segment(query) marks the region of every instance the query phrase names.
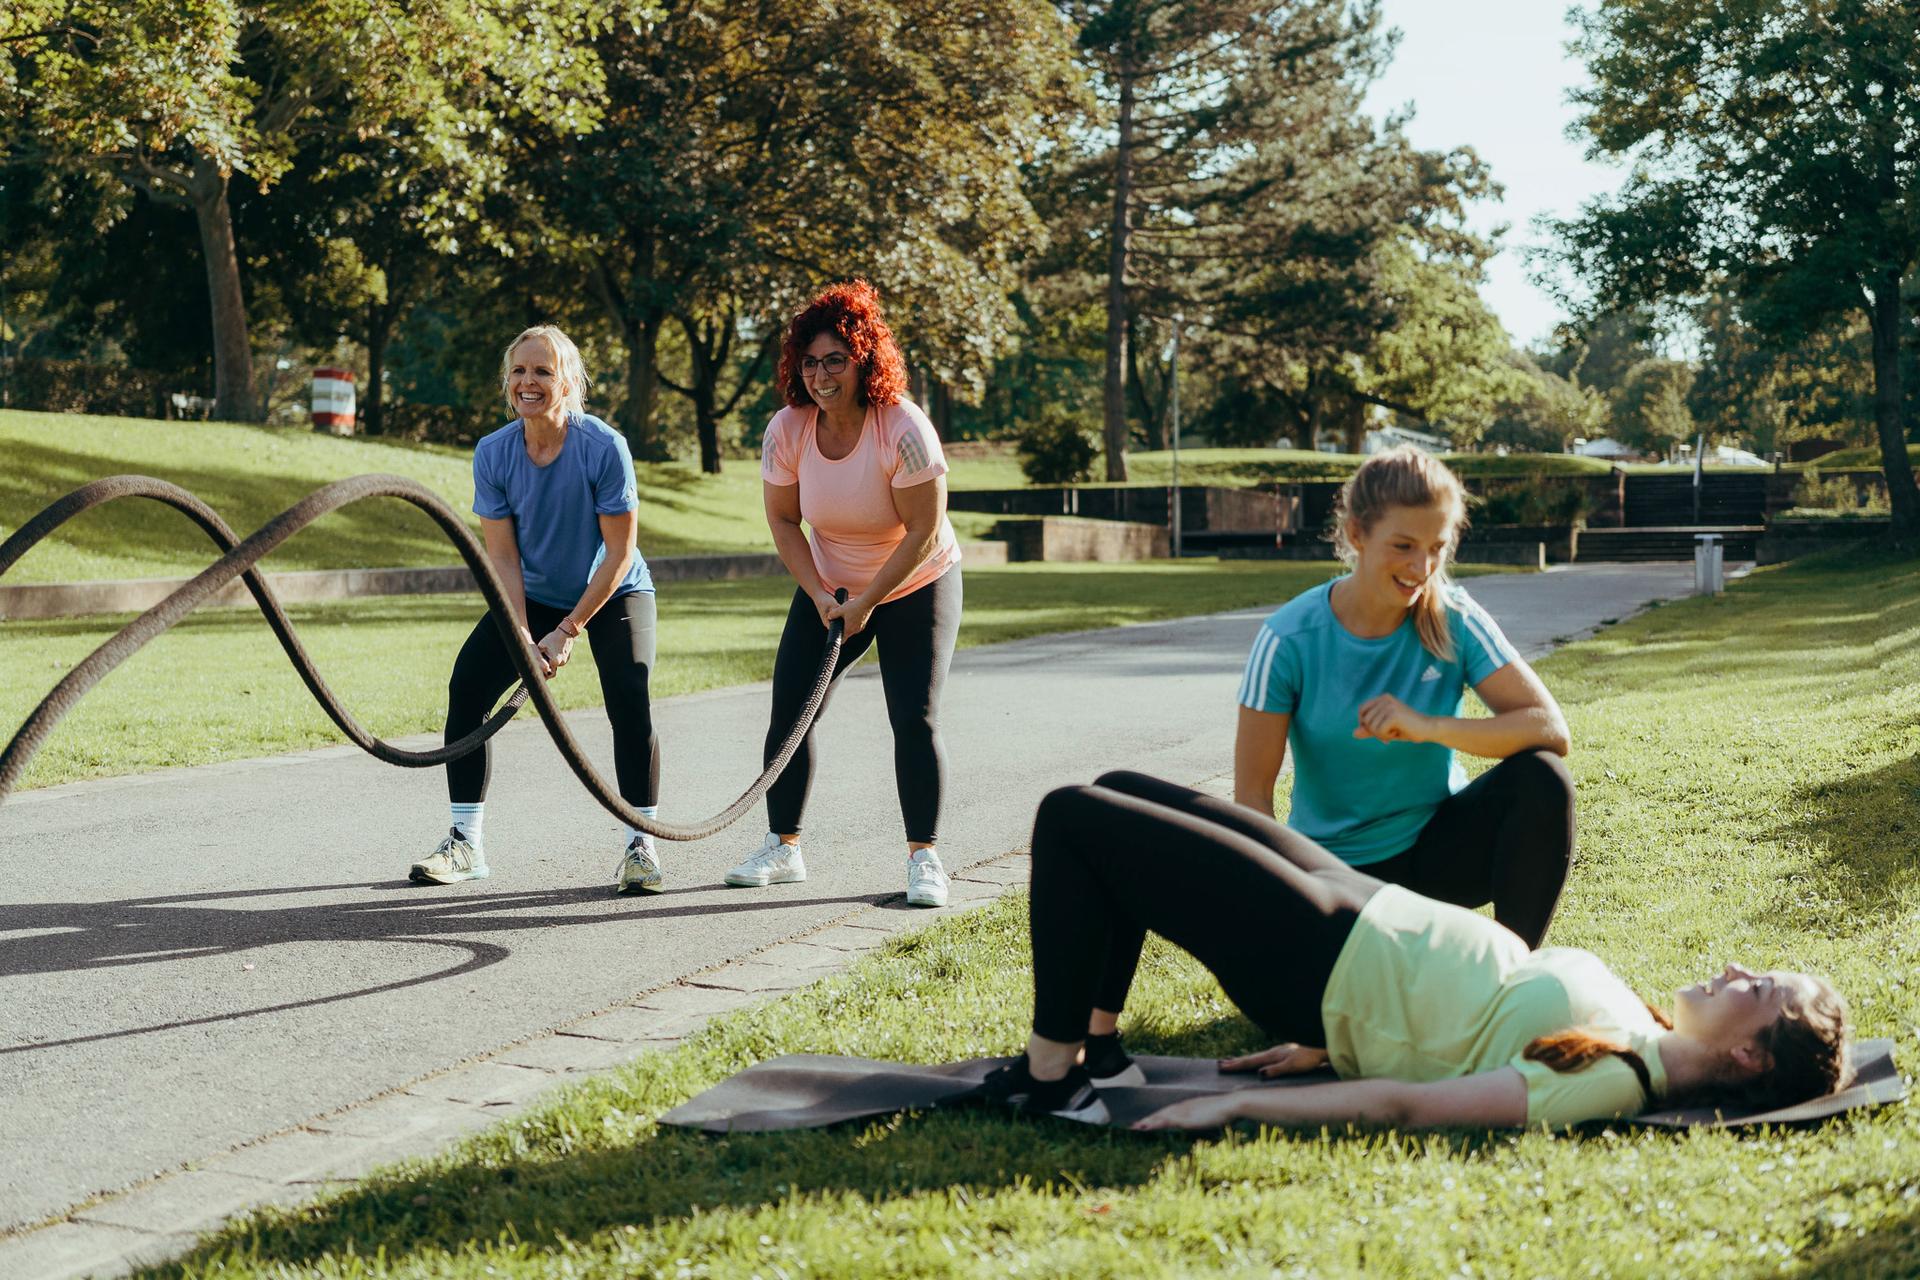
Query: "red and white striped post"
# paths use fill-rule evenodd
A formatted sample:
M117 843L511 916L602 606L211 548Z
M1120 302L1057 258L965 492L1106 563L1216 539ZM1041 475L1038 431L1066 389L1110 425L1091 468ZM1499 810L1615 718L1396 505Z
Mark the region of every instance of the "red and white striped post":
M311 411L314 430L349 437L354 432L356 417L355 389L352 370L335 367L322 367L314 369L311 396Z

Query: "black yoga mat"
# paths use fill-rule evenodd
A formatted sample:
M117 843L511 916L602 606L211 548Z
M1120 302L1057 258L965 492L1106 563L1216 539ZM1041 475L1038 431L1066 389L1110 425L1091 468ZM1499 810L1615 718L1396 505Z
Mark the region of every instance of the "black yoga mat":
M815 1128L907 1110L930 1109L979 1083L991 1071L1012 1059L986 1058L947 1064L912 1065L833 1055L794 1054L756 1064L661 1116L659 1123L720 1134L763 1132ZM1878 1038L1855 1045L1856 1081L1849 1089L1793 1107L1762 1113L1721 1113L1696 1108L1645 1113L1627 1123L1673 1127L1809 1123L1851 1110L1902 1100L1907 1092L1892 1060L1892 1040ZM1334 1079L1327 1071L1277 1081L1219 1073L1213 1060L1142 1056L1136 1058L1149 1082L1145 1086L1101 1090L1115 1127L1125 1127L1165 1105L1192 1097L1244 1089L1283 1088Z

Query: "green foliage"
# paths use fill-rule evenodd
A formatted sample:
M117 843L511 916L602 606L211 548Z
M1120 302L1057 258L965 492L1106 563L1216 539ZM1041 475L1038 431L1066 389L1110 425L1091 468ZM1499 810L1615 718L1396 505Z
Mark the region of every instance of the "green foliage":
M1015 429L1012 435L1020 460L1021 471L1030 482L1037 484L1067 484L1087 479L1098 455L1098 438L1087 430L1079 416L1064 407L1047 406L1042 408L1026 423Z
M1920 130L1920 9L1897 3L1802 4L1786 0L1605 0L1576 17L1592 83L1576 92L1595 151L1633 161L1621 191L1559 227L1558 258L1588 283L1600 308L1635 303L1687 304L1724 290L1739 299L1745 321L1781 342L1798 341L1850 316L1869 325L1876 428L1898 531L1920 537L1920 492L1906 457L1902 346L1914 339L1903 290L1920 252L1920 190L1909 142Z
M1842 474L1823 477L1819 469L1810 467L1803 474L1794 491L1793 515L1831 514L1838 515L1890 515L1890 506L1882 489L1859 486L1849 474Z
M1609 407L1604 395L1543 367L1526 353L1514 352L1508 357L1516 385L1494 407L1494 417L1481 443L1513 449L1557 451L1568 448L1576 437L1591 439L1603 435Z
M1615 399L1611 425L1612 434L1624 443L1645 452L1662 453L1677 444L1692 440L1696 428L1686 399L1694 378L1691 367L1680 361L1652 358L1639 362L1630 369Z
M1537 474L1517 479L1488 481L1473 503L1471 518L1476 525L1510 524L1540 526L1581 525L1593 505L1587 486L1577 482L1558 481Z

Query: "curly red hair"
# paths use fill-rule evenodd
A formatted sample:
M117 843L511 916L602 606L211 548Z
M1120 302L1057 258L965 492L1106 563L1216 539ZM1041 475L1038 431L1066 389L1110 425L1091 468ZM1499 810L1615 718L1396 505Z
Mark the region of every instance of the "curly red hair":
M801 361L809 344L823 333L832 333L847 345L853 359L863 370L860 388L863 404L888 405L900 402L908 387L906 363L890 329L882 317L879 294L868 281L858 279L829 286L791 319L784 334L777 376L786 404L800 408L812 404L801 371Z

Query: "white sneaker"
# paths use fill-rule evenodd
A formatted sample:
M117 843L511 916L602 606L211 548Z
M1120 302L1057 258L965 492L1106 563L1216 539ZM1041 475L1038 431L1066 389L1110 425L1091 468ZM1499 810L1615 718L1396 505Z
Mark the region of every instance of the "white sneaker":
M724 877L726 885L742 887L762 887L772 884L803 882L807 876L801 849L797 844L784 844L775 833L769 832L760 846L741 863L728 871Z
M652 837L642 833L633 837L624 852L617 872L614 890L616 894L661 892L662 874Z
M451 884L467 880L487 878L489 869L480 853L454 827L431 855L410 867L409 878L416 883Z
M909 905L935 908L947 906L949 884L948 877L935 848L926 848L911 852L907 868L907 901Z

